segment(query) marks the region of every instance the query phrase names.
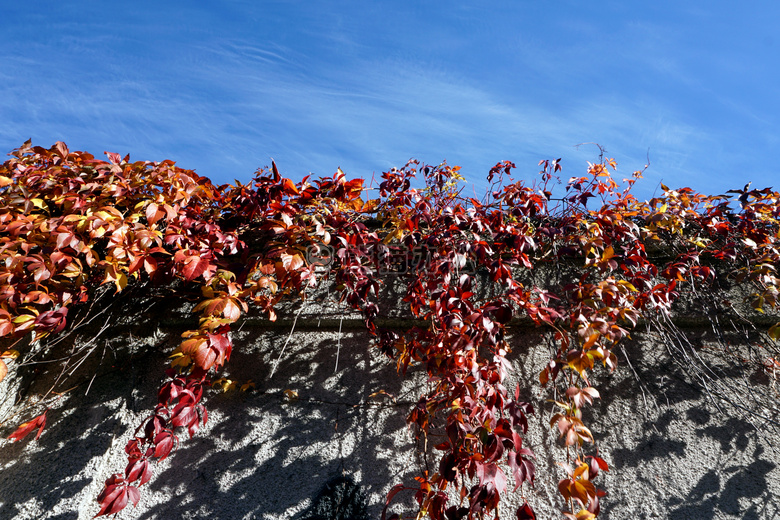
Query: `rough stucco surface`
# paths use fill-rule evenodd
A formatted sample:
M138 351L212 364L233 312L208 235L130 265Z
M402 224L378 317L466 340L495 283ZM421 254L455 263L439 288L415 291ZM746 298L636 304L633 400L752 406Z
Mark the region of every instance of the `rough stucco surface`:
M247 326L234 336L236 347L226 375L242 381L252 379L258 387L253 392L213 393L208 400L209 422L192 440L184 437L174 455L157 465L153 479L143 488L140 504L121 513L120 518L158 519L181 518L310 520L324 485L342 475L357 482L367 502L367 518L379 518L387 491L397 483L413 484L413 477L427 464L424 450L404 421L426 380L421 373L398 377L394 366L370 347L366 332L316 329L317 310L301 315L298 331L289 336L289 330L268 330ZM772 519L780 517L780 441L773 429L757 429L733 407L710 401L669 358L659 340L647 334L626 347L636 375L623 363L615 375L599 371L595 383L604 397L591 408L589 424L612 471L599 477L598 486L608 491L600 518L717 519ZM158 330L143 323L130 330L108 332L106 342L116 354L104 354L102 366L84 364L82 384L64 395L49 413L49 423L39 441L0 442L0 519L90 519L98 510L95 499L108 475L125 469L124 445L143 417L151 411L171 346L189 325ZM540 518L559 518L559 498L554 485L564 472L554 463L566 458L549 425L549 397L536 385L524 395L542 406L532 418L526 445L537 452L537 488L526 492ZM534 381L548 354L540 336L533 330L518 330L512 337L513 352L510 356L517 380ZM12 415L46 389L40 373L35 383L11 374L0 386L4 396L0 409L5 437L24 416ZM391 511L411 512L411 494L399 494ZM501 511L501 519L510 519L521 499L518 492ZM14 395L25 387L23 405L13 405ZM284 390L297 391L298 400L286 399Z

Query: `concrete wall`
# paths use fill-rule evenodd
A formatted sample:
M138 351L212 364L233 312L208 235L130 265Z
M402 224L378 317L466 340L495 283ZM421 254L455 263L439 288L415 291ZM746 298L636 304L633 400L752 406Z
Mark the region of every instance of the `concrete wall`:
M121 513L120 518L159 519L179 518L316 520L378 518L388 490L397 483L411 484L427 458L404 419L426 381L419 372L400 379L394 366L369 346L369 335L355 327L355 316L318 304L303 310L290 337L291 320L273 325L250 320L235 336L236 348L225 375L243 381L253 379L257 389L246 393L215 393L208 398L209 422L192 440L184 438L173 456L157 465L153 479L143 489L140 504ZM626 346L635 374L621 357L621 369L612 375L599 371L595 383L604 397L590 410L590 426L612 471L599 477L598 486L608 491L600 519L772 519L780 517L780 438L776 430L725 403L711 400L670 357L661 338L645 333ZM169 354L182 332L197 322L192 316L152 312L124 323L115 323L99 335L93 355L71 378L75 387L55 403L40 441L0 442L0 518L88 519L98 513L95 499L108 475L125 469L124 445L143 417L151 411ZM537 487L527 495L541 518L559 518L560 500L554 485L564 472L555 464L566 457L548 423L551 411L547 394L535 387L524 390L536 407L527 443L538 455ZM1 384L4 397L0 407L4 438L19 421L31 417L24 408L44 392L57 374L42 367L37 374L30 370L13 373ZM511 337L514 374L521 381L534 381L548 354L540 334L532 328L518 327ZM747 378L768 392L766 377L734 372L732 385ZM412 512L411 495L399 494L393 511ZM512 519L519 494L501 512L501 519ZM689 336L706 345L708 338L704 330L692 329ZM296 391L298 400L286 399L284 390ZM761 412L778 419L777 408ZM370 396L381 390L395 397ZM91 338L85 333L77 343Z

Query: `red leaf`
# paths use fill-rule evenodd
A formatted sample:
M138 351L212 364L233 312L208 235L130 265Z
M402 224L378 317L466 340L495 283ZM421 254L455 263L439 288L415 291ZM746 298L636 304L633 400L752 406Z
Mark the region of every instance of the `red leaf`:
M176 438L170 431L163 431L154 438L155 450L153 455L163 461L170 453L173 448Z
M237 302L237 298L225 297L218 300L215 309L219 309L221 306L221 311L224 317L232 322L237 321L241 316L241 308Z
M217 350L211 347L204 346L195 352L194 359L196 365L204 370L209 370L216 362L218 358L218 354Z
M128 500L128 488L124 480L115 475L106 480L106 486L99 496L97 500L101 507L95 517L117 513L126 507ZM110 482L120 482L115 484Z
M514 489L515 491L521 486L524 481L529 481L533 487L535 475L535 466L533 462L523 458L521 454L533 456L533 453L527 449L520 449L518 454L510 453L509 458L509 464L512 470L513 476L516 484Z
M523 506L517 510L517 520L535 520L536 518L535 514L533 510L527 502L524 502Z
M484 460L489 461L496 461L502 457L504 450L503 443L500 438L495 435L489 435L489 439L485 446L484 451Z
M598 474L600 470L609 471L609 467L606 461L598 457L594 456L589 456L585 458L592 460L589 466L588 477L589 480L593 480Z
M171 425L174 427L188 426L192 421L197 419L197 414L195 410L195 406L193 404L185 403L179 403L173 410L171 418Z
M196 415L194 419L195 420L191 420L187 427L188 432L190 440L192 438L199 428L200 426Z
M403 484L396 484L390 491L387 496L385 505L382 511L381 520L386 520L386 516L387 508L395 495L406 488Z
M106 150L105 154L108 158L110 162L117 165L121 163L121 157L118 153L108 152Z
M203 275L204 279L207 279L216 272L217 267L211 263L209 258L200 256L197 252L179 252L174 257L175 261L183 265L181 267L182 273L187 281L191 281L199 276Z
M53 147L59 154L63 159L66 159L69 153L69 150L67 146L64 142L58 141L57 141Z
M229 360L232 350L232 345L228 336L224 334L214 334L208 333L208 340L210 347L217 355L215 362L216 366L221 366Z
M140 493L136 486L128 486L127 488L127 492L129 500L133 503L134 507L136 507L140 498Z
M304 260L302 256L298 254L292 255L285 253L281 254L282 265L285 270L289 272L296 272L300 267L304 265Z
M493 432L496 436L501 437L507 439L514 439L514 433L510 426L508 421L502 418L497 424Z
M482 486L489 484L492 484L499 493L503 493L506 489L507 478L501 469L495 464L491 463L483 464L476 461L477 471L477 475Z
M592 497L588 506L587 509L592 514L597 516L600 512L600 508L599 497L597 493L597 496Z
M208 265L208 261L203 261L198 255L192 255L186 258L182 271L186 279L190 281L201 275L205 270Z
M49 311L40 314L35 320L36 327L42 330L51 332L56 334L60 332L65 328L67 321L68 307L62 307L57 310Z
M140 459L128 464L125 471L126 478L128 482L134 482L140 478L139 486L145 484L151 478L151 470L150 465L147 459Z
M46 411L44 413L27 422L20 425L8 438L14 441L20 440L37 428L39 429L35 439L38 440L46 423Z

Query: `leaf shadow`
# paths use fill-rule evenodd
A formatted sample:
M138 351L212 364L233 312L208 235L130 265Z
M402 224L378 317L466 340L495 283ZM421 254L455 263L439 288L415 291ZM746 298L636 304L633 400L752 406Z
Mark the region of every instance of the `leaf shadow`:
M398 452L413 452L414 445L405 422L409 384L401 381L393 367L370 350L366 333L344 334L341 339L333 332L296 332L286 354L278 357L283 335L252 332L251 345L237 348L229 366L230 377L242 381L253 379L258 386L254 392L216 395L207 404L214 424L190 440L184 440L174 455L175 461L156 475L149 485L152 491L166 495L166 499L148 507L139 518L167 518L173 515L191 518L301 518L312 506L324 487L335 478L346 478L360 482L371 517L378 517L387 492L393 484L409 480L416 467L413 457L398 461ZM398 405L381 396L377 399L369 396L380 389L398 397ZM284 390L294 390L298 396L292 400L285 396ZM272 378L269 373L278 358L279 364ZM339 369L335 372L335 357L339 349Z

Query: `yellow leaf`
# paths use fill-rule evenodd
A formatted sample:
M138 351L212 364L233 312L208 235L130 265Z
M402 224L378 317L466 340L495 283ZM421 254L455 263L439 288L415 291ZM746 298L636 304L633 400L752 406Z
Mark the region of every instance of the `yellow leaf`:
M400 229L395 229L386 236L383 240L383 244L387 244L394 240L395 239L401 239L403 236L403 231Z
M11 349L3 351L1 355L0 353L0 358L18 359L16 358L18 358L20 354L17 350Z
M189 355L185 355L181 353L175 355L175 359L171 363L171 367L174 368L178 367L185 368L189 367L192 363L192 359ZM173 355L169 357L174 357Z
M16 324L23 324L36 319L36 316L31 315L27 314L23 314L16 317L11 321Z
M128 281L127 277L123 272L119 272L116 278L115 283L117 287L117 293L122 291L128 285Z
M362 205L362 212L367 213L375 212L378 206L379 206L380 200L378 199L371 199L367 201Z
M219 378L212 383L212 387L220 387L223 392L227 392L231 390L234 390L237 386L236 382L232 380L225 378Z
M768 333L771 338L776 341L780 338L780 322L779 322L769 328Z

